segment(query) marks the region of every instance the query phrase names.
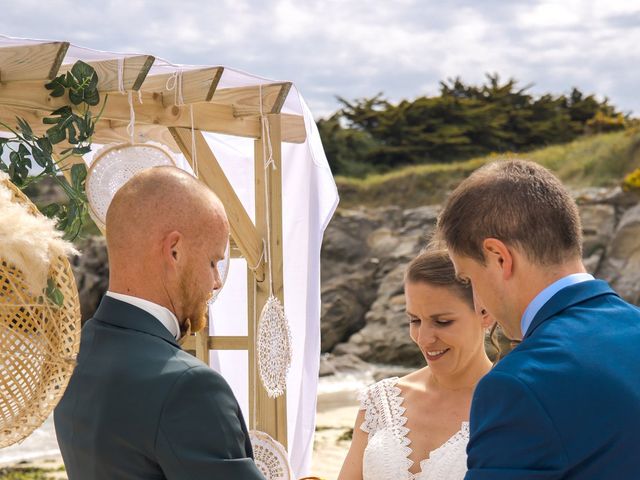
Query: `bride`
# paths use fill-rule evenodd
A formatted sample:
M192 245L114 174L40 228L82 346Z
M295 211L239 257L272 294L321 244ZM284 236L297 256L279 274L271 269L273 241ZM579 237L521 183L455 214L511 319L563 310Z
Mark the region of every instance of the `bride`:
M475 307L471 287L456 280L454 267L446 251L434 250L422 253L409 264L405 276L405 294L410 336L424 354L427 366L400 379L396 377L385 379L365 389L360 395L361 409L356 420L352 443L339 476L338 480L450 480L463 479L466 471L466 447L469 435L468 420L473 391L479 379L489 371L492 365L484 350L484 331L494 322L477 303Z

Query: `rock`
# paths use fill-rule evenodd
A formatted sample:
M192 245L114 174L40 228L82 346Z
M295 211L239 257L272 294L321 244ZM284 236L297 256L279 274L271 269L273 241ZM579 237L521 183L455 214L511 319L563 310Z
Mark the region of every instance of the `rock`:
M586 259L591 256L598 250L604 250L610 241L613 235L615 227L615 218L616 214L615 209L612 205L604 204L583 205L579 209L582 223L584 240L583 247L583 254Z
M376 382L387 378L398 377L403 377L415 371L418 368L411 367L407 367L392 365L385 365L381 366L374 366L373 377Z
M635 304L640 303L640 203L626 211L620 222L598 273L600 277L608 281L615 290L626 300Z
M359 372L371 370L372 366L368 364L355 355L349 354L344 355L322 354L320 360L320 376L325 376L334 374L340 372Z
M82 240L77 246L82 254L71 259L72 268L77 284L79 293L82 319L83 323L91 317L97 308L102 297L107 290L109 273L108 260L106 248L106 238L99 236L93 236Z
M350 274L329 279L323 282L321 296L322 300L321 321L321 352L331 351L336 344L347 340L349 336L361 329L365 323L365 315L375 298L376 286L373 280L373 266L367 267Z

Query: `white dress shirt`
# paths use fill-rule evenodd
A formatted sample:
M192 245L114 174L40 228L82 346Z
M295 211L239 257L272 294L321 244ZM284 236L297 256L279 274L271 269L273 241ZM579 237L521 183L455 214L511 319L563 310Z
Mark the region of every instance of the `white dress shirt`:
M177 341L180 337L180 327L177 318L174 313L165 307L141 298L136 297L124 294L107 291L106 295L120 301L128 303L137 307L145 311L157 319L173 336Z

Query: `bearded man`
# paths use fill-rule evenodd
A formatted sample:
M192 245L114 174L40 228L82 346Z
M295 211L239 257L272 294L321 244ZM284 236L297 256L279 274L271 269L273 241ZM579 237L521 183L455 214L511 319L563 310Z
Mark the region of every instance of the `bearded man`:
M187 332L201 330L206 324L207 299L221 284L217 263L223 259L229 233L229 225L222 203L204 184L181 170L170 167L158 167L139 172L116 193L107 213L106 226L110 270L109 289L93 317L83 327L77 366L54 416L58 441L70 480L233 479L263 479L252 458L252 450L240 408L226 381L213 370L181 349L178 342Z

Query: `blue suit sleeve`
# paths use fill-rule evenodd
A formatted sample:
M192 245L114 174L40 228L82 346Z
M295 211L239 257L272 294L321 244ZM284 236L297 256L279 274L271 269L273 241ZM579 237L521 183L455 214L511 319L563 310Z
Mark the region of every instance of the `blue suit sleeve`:
M467 448L469 468L465 480L548 480L564 478L568 462L566 453L552 421L544 407L540 404L533 391L525 384L513 376L493 370L479 382L474 395L470 418L470 440Z
M245 480L265 480L252 459L251 446L238 404L229 386L222 377L206 366L192 368L182 373L175 383L165 401L161 416L156 439L156 454L158 462L168 480L191 480L195 479L224 480L232 479Z

